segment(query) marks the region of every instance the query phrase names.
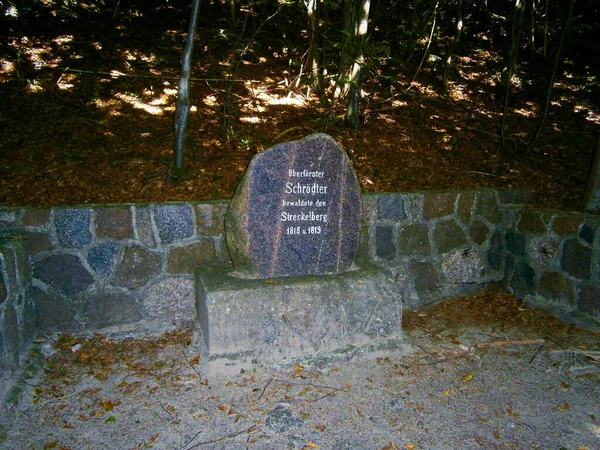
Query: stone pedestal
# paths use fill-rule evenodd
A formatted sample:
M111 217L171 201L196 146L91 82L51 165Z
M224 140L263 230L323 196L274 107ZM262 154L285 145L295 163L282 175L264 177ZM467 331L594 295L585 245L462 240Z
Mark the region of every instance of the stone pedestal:
M401 328L402 302L402 287L390 280L388 271L368 263L363 263L344 273L335 275L290 277L273 279L242 279L233 276L230 269L218 267L199 267L196 273L196 296L197 318L194 335L195 343L201 350L205 361L213 372L230 372L250 368L253 364L270 365L302 361L306 364L323 359L352 357L361 352L387 348L407 348Z

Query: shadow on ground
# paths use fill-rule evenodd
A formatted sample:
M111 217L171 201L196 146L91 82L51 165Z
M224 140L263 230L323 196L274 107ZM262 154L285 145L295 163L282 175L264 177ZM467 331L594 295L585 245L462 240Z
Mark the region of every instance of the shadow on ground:
M546 449L551 448L594 449L600 441L600 334L561 322L521 304L513 296L503 293L485 293L440 304L434 308L405 313L404 326L415 348L410 356L381 355L311 367L291 366L276 370L261 368L223 378L205 378L202 360L188 350L190 335L184 331L154 340L111 341L99 335L87 339L70 336L38 341L37 375L31 366L29 378L13 396L3 423L0 444L6 449L141 449L145 448L178 449L210 448L287 449Z

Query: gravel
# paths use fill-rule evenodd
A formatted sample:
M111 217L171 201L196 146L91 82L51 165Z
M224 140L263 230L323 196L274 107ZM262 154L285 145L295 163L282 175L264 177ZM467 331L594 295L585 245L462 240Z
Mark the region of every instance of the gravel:
M113 342L99 335L89 339L66 337L41 340L20 390L13 394L0 423L0 448L9 449L257 449L596 449L600 448L600 335L574 326L547 324L554 320L517 306L511 314L528 313L527 326L501 327L498 316L488 316L485 322L450 326L457 321L450 316L445 323L433 309L406 314L413 351L409 355L389 353L304 367L298 364L276 369L260 367L225 377L205 377L202 362L186 345L190 338L185 332L168 335L159 340ZM557 326L567 330L555 340ZM455 313L463 313L459 302Z

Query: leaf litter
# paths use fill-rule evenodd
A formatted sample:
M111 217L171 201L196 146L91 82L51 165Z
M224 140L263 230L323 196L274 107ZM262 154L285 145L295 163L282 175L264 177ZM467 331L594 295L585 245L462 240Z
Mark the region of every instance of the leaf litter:
M404 313L404 329L414 343L414 351L406 357L392 354L311 366L296 364L274 370L258 367L225 377L205 377L202 358L189 350L190 332L184 331L168 334L158 339L114 341L103 336L61 336L52 341L54 353L43 361L44 371L29 380L18 402L12 405L0 433L0 445L8 449L143 449L148 448L190 450L198 448L221 449L239 448L258 449L388 449L549 448L586 449L597 448L600 436L600 369L597 356L600 349L599 334L557 320L522 304L509 293L483 293Z

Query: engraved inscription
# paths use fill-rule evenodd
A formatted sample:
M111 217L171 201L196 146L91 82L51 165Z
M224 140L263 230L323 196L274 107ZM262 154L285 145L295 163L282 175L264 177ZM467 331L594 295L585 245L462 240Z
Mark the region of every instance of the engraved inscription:
M280 217L280 222L291 222L285 230L285 234L291 236L309 236L320 235L322 231L321 224L326 224L328 221L328 214L322 212L317 209L313 209L298 211L298 208L324 208L328 205L325 200L314 197L320 194L327 195L328 186L319 182L305 183L296 180L286 182L284 189L286 196L282 201L283 208ZM320 171L298 170L289 169L288 174L289 178L325 178L325 171ZM296 197L296 195L307 195L310 197Z

